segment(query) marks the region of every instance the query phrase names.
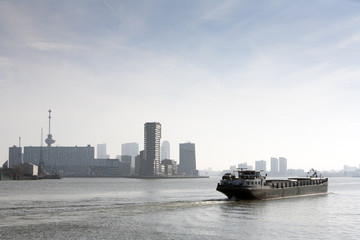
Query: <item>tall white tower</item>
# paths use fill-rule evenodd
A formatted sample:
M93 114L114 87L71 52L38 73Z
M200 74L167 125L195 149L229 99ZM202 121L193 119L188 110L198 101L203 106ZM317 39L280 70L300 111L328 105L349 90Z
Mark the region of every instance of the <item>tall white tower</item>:
M129 155L127 156L131 156L131 166L134 167L135 167L135 158L139 153L139 144L135 142L131 142L133 143L125 143L121 145L121 152L122 156Z
M107 155L106 144L104 143L102 144L97 144L97 158L100 159L106 159L110 157Z
M283 157L279 157L279 172L283 174L286 174L287 172L287 159Z
M161 147L161 160L168 159L170 159L170 143L167 141L163 141Z
M279 171L279 163L277 158L271 157L271 172L274 173L278 173Z

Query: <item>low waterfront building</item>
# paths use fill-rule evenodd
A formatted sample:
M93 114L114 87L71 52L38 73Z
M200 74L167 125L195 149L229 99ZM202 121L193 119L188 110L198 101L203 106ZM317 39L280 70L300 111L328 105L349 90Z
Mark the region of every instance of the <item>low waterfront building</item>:
M94 159L91 163L89 167L89 175L91 176L104 177L112 177L110 176L116 177L120 176L119 171L120 162L119 159Z
M164 175L167 176L177 175L177 162L173 160L169 159L165 159L161 161L161 165L163 166L164 170Z
M23 163L25 164L16 165L20 167L19 168L23 176L27 176L31 177L38 176L38 166L31 163Z
M139 152L141 153L135 157L135 170L134 175L136 176L140 176L144 174L145 170L144 171L145 165L145 152L144 150Z
M62 171L65 176L89 176L89 167L93 166L94 158L94 147L89 145L87 146L63 147L59 146L53 147L42 147L34 146L24 147L24 159L23 159L25 163L32 163L38 165L42 162L46 171L50 173L56 171Z

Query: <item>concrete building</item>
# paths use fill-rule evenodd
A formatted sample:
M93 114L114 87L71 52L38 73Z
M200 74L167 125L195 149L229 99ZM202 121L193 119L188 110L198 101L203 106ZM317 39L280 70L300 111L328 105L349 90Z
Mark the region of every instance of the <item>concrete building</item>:
M128 155L122 155L121 158L121 162L131 162L131 159L132 157Z
M198 176L198 172L196 169L196 159L195 148L195 144L193 143L187 142L189 143L181 143L179 146L179 160L178 173L180 174L184 174L190 176Z
M177 162L173 160L169 159L165 159L161 161L161 163L164 168L164 175L167 176L177 175Z
M253 170L253 166L249 165L245 162L246 163L242 163L238 164L238 168L240 169L241 168L249 170Z
M31 163L26 163L19 165L21 173L25 176L29 176L33 177L34 176L38 176L38 166Z
M160 157L160 150L161 128L161 124L158 122L147 122L144 126L144 140L145 162L145 168L144 170L145 176L156 176L161 174Z
M132 156L127 155L123 155L122 157L121 155L120 168L120 176L130 176L131 174L131 166Z
M7 179L20 180L34 180L38 178L38 166L31 163L24 163L22 164L17 164L13 166L15 167L11 169L11 172L6 172L7 178L6 176Z
M161 147L161 160L168 159L170 159L170 143L167 141L163 141Z
M276 174L279 172L279 163L277 158L271 157L271 173Z
M18 165L23 163L22 158L22 148L14 145L14 146L9 148L9 168L14 168L15 165Z
M287 174L287 159L283 157L279 157L279 170L280 174L285 175Z
M97 144L96 153L97 151L96 157L97 155L97 159L104 159L111 158L109 157L111 156L107 155L107 151L106 144L104 143L102 144Z
M24 147L24 162L39 165L40 161L44 162L44 167L46 171L50 173L53 171L63 171L64 176L85 176L89 175L89 167L94 165L94 147L87 145L89 146L79 147L78 146L72 147L58 147L60 146L52 147L31 147Z
M260 170L265 171L267 170L266 167L266 161L262 160L258 161L255 161L255 170L256 170L262 171Z
M90 166L88 167L90 176L107 177L116 177L120 176L120 160L118 159L112 159L107 158L103 159L95 159L92 161Z
M121 151L122 156L127 155L127 156L131 156L131 167L135 167L135 158L139 153L139 144L135 142L130 142L132 143L125 143L121 145L122 153Z
M135 168L134 175L136 176L145 175L145 152L144 150L139 152L141 153L135 157Z
M121 176L120 171L120 163L119 159L106 159L106 176Z

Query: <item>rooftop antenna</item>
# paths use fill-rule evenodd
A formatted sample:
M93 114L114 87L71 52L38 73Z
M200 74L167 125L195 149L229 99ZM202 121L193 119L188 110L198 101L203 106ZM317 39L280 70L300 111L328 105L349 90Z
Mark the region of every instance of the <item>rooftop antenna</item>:
M51 110L48 110L49 114L49 133L47 139L44 141L46 142L48 147L51 147L51 144L55 143L55 141L56 140L52 139L52 136L50 131L51 127L50 129L51 123Z
M43 148L43 127L41 127L41 138L40 151L40 155L39 164L42 163L43 159L42 160L43 155L42 157L43 151L42 152Z
M22 154L22 150L21 150L20 151L19 156L19 160L21 164L23 163ZM19 148L21 149L21 142L21 137L19 137Z

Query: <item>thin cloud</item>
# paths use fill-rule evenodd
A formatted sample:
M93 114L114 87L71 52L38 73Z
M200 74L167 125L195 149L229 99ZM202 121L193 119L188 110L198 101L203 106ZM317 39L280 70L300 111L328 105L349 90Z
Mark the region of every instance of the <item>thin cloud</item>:
M27 42L26 45L27 46L34 49L42 51L67 51L82 50L87 49L83 46L75 45L71 44L67 44L54 42L46 41L35 41L33 42Z
M9 67L13 65L13 60L11 58L1 57L0 58L0 68L5 68Z
M360 33L356 33L346 38L341 40L337 45L336 47L339 48L343 49L353 47L359 48L358 47L360 44Z
M203 20L218 20L224 17L229 15L229 13L233 12L235 6L239 5L239 1L233 0L229 0L225 1L221 1L217 3L219 4L215 6L206 12L204 14L202 17Z

